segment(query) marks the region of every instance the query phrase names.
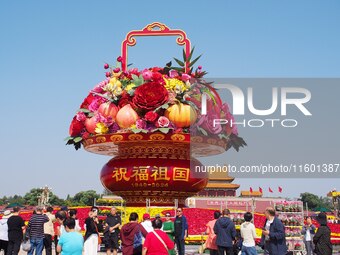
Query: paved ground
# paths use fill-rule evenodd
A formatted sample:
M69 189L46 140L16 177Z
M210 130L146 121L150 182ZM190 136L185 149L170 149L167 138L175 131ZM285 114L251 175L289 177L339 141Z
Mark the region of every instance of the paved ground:
M199 254L197 253L198 247L199 246L190 245L188 246L186 246L186 254L188 255ZM27 255L27 252L25 252L21 250L19 254L20 255ZM103 255L107 253L104 252L98 252L98 255ZM53 255L55 255L54 249L52 252ZM45 253L43 250L43 255L45 255ZM0 252L0 255L4 254L1 252ZM122 253L117 253L120 254ZM85 253L84 255L86 255Z

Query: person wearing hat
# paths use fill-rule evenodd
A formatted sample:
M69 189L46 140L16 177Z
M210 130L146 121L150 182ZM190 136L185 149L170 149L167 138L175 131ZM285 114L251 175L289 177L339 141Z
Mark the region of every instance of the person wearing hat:
M2 218L0 221L0 251L3 250L5 255L7 253L8 241L8 227L7 223L8 219L11 215L11 214L10 210L5 210L7 211L4 211Z
M315 246L315 251L314 249L315 254L320 255L332 255L332 249L333 251L330 237L331 235L331 231L327 224L327 215L324 213L319 213L317 217L317 221L318 221L320 225L318 229L313 238L313 242Z
M141 224L148 233L153 231L154 230L152 224L150 216L150 214L146 213L143 216L143 222Z

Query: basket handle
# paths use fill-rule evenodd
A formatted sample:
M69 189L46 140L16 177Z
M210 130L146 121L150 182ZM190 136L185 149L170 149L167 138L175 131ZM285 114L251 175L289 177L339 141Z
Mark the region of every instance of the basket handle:
M190 41L187 37L186 33L182 30L176 29L171 29L164 24L157 22L149 24L141 30L135 30L131 31L127 34L125 39L122 43L121 51L122 63L122 72L127 70L128 46L132 46L136 45L136 40L133 36L178 36L176 40L178 45L184 45L184 50L186 55L186 59L188 59L190 54L191 49L191 45ZM190 69L188 60L185 63L185 70L186 74Z

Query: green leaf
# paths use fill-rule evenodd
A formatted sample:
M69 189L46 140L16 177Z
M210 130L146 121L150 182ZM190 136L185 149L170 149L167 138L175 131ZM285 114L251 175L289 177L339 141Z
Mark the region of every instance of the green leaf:
M131 63L126 66L129 67L133 65L133 63Z
M226 134L220 134L217 136L221 139L227 139L230 137L225 135Z
M186 53L184 49L183 47L183 59L185 63L187 59L186 58Z
M93 117L95 114L92 112L91 112L86 116L91 117Z
M74 143L77 143L83 140L82 137L77 137L73 139Z
M83 108L80 108L79 111L85 113L90 113L91 111L87 109Z
M169 132L170 128L158 128L159 131L165 134L167 134Z
M137 75L133 74L131 76L133 80L137 80L139 77Z
M197 127L197 128L203 135L208 136L208 134L206 130L200 127Z
M142 129L136 129L134 128L130 130L134 133L138 133L142 132Z
M133 82L136 86L136 87L141 85L145 83L145 82L143 78L141 74L139 77L133 74L132 73Z
M184 68L176 67L172 67L171 69L181 72L184 72Z
M172 64L172 61L171 61L167 63L166 66L170 68Z
M134 94L134 89L133 91L132 89L128 91L128 94L131 96L135 95Z
M182 67L186 66L185 65L184 62L183 62L176 58L173 59Z
M106 99L111 102L114 102L114 100L110 97L109 96L94 92L93 93L93 94L101 97Z
M73 137L69 136L70 137L66 137L64 140L64 141L68 141L73 139Z
M191 62L190 61L189 67L192 67L199 59L202 55L199 56Z
M169 104L167 103L164 104L160 107L163 109L168 109L169 108Z
M192 49L188 58L187 60L189 63L191 59L195 49L195 45Z
M134 133L148 133L148 130L144 129L140 129L134 128L130 130Z

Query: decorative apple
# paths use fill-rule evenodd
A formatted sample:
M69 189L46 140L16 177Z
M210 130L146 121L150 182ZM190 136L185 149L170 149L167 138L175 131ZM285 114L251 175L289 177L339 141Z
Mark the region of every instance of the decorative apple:
M170 106L165 112L165 116L177 126L177 127L182 128L188 127L193 124L194 124L197 118L197 114L195 110L192 106L186 104L180 103Z
M116 121L120 128L127 128L136 123L136 122L139 118L138 114L136 112L131 106L130 104L127 104L119 110L116 116Z
M92 134L95 134L96 125L96 121L94 116L90 118L87 118L85 121L85 126L87 131Z
M107 117L111 117L115 122L116 116L117 114L119 109L118 108L116 105L110 102L105 102L100 105L98 111L102 116Z

